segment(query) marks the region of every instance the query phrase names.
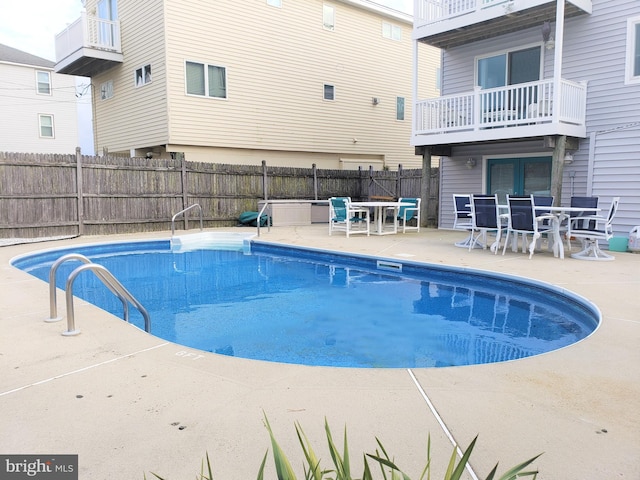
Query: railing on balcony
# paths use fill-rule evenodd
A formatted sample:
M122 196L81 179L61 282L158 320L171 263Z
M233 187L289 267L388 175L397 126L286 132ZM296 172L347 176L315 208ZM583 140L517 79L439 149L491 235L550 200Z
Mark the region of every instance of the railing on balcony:
M586 103L586 84L560 79L560 108L553 108L553 93L554 83L553 79L539 81L488 89L477 89L472 92L441 97L417 102L415 106L415 134L437 134L461 131L468 131L499 127L508 127L546 123L555 121L578 125L584 124Z
M415 16L414 21L418 24L428 24L441 21L459 16L497 5L506 3L509 0L415 0Z
M118 20L113 21L104 19L89 15L83 12L81 17L56 36L56 57L58 61L65 58L80 48L85 47L121 53L120 32L120 24Z

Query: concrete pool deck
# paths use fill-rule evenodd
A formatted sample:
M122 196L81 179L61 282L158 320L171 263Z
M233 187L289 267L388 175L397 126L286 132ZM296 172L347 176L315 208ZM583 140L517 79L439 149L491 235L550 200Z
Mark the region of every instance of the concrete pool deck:
M470 251L452 246L464 233L430 229L398 235L345 238L343 234L329 237L326 225L308 226L263 228L260 240L481 269L545 281L588 298L600 308L604 321L595 333L578 344L544 355L506 363L433 369L354 369L299 366L247 360L193 350L153 337L76 298L75 306L76 325L83 333L75 337L62 337L67 322L44 323L49 314L48 284L8 265L11 257L36 250L88 243L170 237L168 232L83 238L0 247L0 295L2 331L0 343L0 454L79 454L79 479L140 479L154 471L168 480L195 477L207 452L216 478L227 480L255 479L262 458L271 445L262 418L266 414L279 441L301 479L303 458L293 424L298 420L326 468L332 467L324 432L325 417L340 448L345 426L356 477L362 473L362 452L375 453L377 436L395 461L411 478L418 479L425 464L427 439L431 435L432 479L441 480L453 448L444 429L464 448L479 434L470 464L481 479L500 461L499 472L544 451L534 465L540 472L537 479L640 479L640 254L616 253L613 263L554 258L548 253L494 255L487 250ZM268 457L266 478L275 478L272 457ZM58 311L64 315L64 296L59 294Z

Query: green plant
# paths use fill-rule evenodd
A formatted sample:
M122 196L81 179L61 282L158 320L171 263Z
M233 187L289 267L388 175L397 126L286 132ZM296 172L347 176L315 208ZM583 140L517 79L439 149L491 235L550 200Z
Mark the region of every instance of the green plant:
M378 447L373 454L367 453L363 454L363 471L361 477L352 477L346 426L344 432L342 453L334 442L327 420L325 418L325 432L332 463L332 468L323 470L317 456L299 423L295 422L295 430L304 455L303 471L305 480L374 480L371 465L379 469L382 480L412 480L394 462L380 440L376 437ZM270 437L272 453L278 480L298 480L289 460L277 441L267 417L265 413L264 423ZM454 448L443 480L459 480L463 474L477 440L477 435L464 451L462 456L456 464L458 450ZM515 480L522 477L530 477L535 480L538 471L525 471L541 454L540 454L513 467L497 478L498 463L496 464L485 480ZM431 440L429 434L427 444L427 457L425 465L418 480L431 480ZM206 458L206 467L203 459L200 476L195 480L213 480L213 476L208 452ZM269 452L267 448L258 471L257 480L264 480L264 471ZM159 480L164 480L161 476L151 472Z

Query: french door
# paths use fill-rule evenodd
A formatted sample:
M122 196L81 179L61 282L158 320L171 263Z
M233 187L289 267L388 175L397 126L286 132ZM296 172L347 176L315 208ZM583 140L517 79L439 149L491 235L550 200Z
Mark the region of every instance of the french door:
M487 193L492 194L498 194L499 203L506 204L506 195L550 195L551 185L552 157L544 157L503 158L487 160Z

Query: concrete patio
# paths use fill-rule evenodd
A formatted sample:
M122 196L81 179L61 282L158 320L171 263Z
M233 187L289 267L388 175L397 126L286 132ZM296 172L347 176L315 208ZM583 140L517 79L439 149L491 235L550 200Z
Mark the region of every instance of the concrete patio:
M535 463L541 480L581 480L640 479L640 254L616 253L613 263L554 258L550 253L497 255L481 250L470 251L452 246L466 234L432 229L398 235L362 237L329 236L326 225L262 228L261 240L488 270L534 278L565 288L592 300L602 312L603 322L596 332L578 344L540 356L505 363L434 369L354 369L298 366L241 359L192 350L154 337L83 301L75 302L76 323L83 333L76 337L62 337L67 322L44 323L49 313L48 284L8 265L13 256L41 249L97 242L170 237L169 232L84 238L0 247L0 292L2 332L0 343L0 453L5 454L79 454L79 479L140 479L154 471L168 480L195 477L206 454L210 455L215 478L230 480L254 479L270 441L262 420L265 413L301 479L303 458L293 425L299 421L326 468L332 467L324 432L325 417L339 446L346 425L355 475L362 474L362 452L375 453L377 436L405 473L417 480L425 463L427 439L431 435L433 480L442 478L453 448L445 429L464 449L476 435L480 435L470 463L479 478L484 478L499 460L502 471L544 451ZM267 462L267 478L276 478L271 455ZM64 314L64 301L58 300L59 310Z

